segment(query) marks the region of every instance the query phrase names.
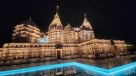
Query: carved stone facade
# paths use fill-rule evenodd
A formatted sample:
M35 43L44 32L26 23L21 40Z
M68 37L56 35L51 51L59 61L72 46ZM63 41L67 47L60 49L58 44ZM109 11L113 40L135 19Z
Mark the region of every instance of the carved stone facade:
M60 20L60 19L59 15L57 11L56 13L53 20L49 26L48 31L45 33L41 33L39 28L37 26L31 19L20 24L16 26L14 30L13 31L12 37L13 41L12 43L5 43L3 46L3 48L0 48L0 64L21 64L26 63L41 62L51 60L62 59L81 58L109 58L114 57L117 55L128 55L127 49L125 45L125 41L123 40L115 40L99 39L95 38L93 30L91 25L89 21L87 20L86 15L82 24L79 28L77 27L71 27L70 24L69 24L63 28L63 26ZM57 10L58 11L58 7Z
M24 43L37 43L39 38L40 38L41 32L40 34L40 30L32 20L31 19L26 21L25 21L22 23L16 26L14 30L13 31L12 37L13 41L14 42L16 42L21 43L19 42Z

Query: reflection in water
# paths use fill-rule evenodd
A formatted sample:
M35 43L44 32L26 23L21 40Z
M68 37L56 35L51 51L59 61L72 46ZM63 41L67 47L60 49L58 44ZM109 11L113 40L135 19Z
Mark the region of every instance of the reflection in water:
M133 60L133 58L129 57L130 56L126 57L122 57L118 58L106 59L96 60L86 59L82 59L81 63L83 63L95 66L103 68L108 69L119 66L133 62L132 58Z
M21 68L31 67L38 66L53 64L58 63L62 63L66 62L75 61L81 63L92 65L98 67L109 69L112 68L126 64L130 63L136 60L134 59L136 58L134 58L127 56L128 57L123 57L108 59L95 60L89 59L81 59L65 60L55 61L43 63L36 63L30 64L11 66L0 67L0 69L1 71ZM36 71L24 73L11 75L9 76L101 76L101 75L93 71L91 71L87 69L80 67L76 66L72 65L74 66L69 66L58 68L48 69L40 71ZM133 68L127 69L128 70L124 72L124 74L126 76L132 76L136 75L136 67L131 67ZM112 76L114 75L109 75Z
M82 75L83 76L85 74L85 70L84 72L78 69L81 69L75 66L66 66L68 67L63 67L50 69L39 71L27 72L29 73L15 74L9 76L72 76L70 75L74 76L72 75L77 76L81 76Z
M136 74L136 62L132 63L119 67L107 70L105 69L94 67L83 64L72 62L70 63L64 63L64 65L62 64L64 66L55 68L49 68L51 69L45 68L44 70L42 69L41 71L32 71L29 69L27 73L27 71L23 73L18 72L19 74L11 74L7 76L132 76ZM68 64L70 66L65 66ZM52 66L51 64L49 67ZM37 70L39 68L35 69ZM16 72L18 71L14 71L15 72ZM17 70L19 71L21 70ZM8 71L7 73L9 73ZM122 70L119 70L120 69ZM32 72L29 72L30 71Z

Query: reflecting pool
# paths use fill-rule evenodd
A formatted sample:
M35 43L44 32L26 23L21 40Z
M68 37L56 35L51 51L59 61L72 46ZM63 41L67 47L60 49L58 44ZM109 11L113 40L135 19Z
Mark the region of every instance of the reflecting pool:
M27 64L16 65L8 66L0 66L0 76L136 76L136 57L126 56L124 57L119 57L107 59L97 59L99 60L93 59L87 59L83 58L75 59L63 60L51 61L35 63Z
M89 65L76 62L66 62L68 63L63 63L50 65L46 66L42 66L27 68L12 70L5 71L1 71L0 74L2 76L57 76L55 75L60 76L72 76L70 75L75 76L132 76L136 74L136 62L131 63L127 64L117 67L109 69L106 69L102 68Z

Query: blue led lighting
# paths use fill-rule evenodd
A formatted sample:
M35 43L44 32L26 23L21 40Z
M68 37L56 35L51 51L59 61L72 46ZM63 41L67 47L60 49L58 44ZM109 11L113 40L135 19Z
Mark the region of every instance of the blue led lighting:
M69 62L69 63L55 64L54 65L42 66L29 68L19 69L15 70L3 71L0 72L0 76L8 75L22 73L31 72L43 70L55 68L67 66L74 65L75 62Z
M23 73L29 72L33 72L43 70L51 69L60 67L71 66L72 65L80 67L89 71L98 74L96 75L110 76L117 75L115 76L124 75L122 76L126 75L123 73L127 72L126 73L131 70L135 70L136 68L136 62L135 62L121 66L113 68L108 70L109 69L105 69L89 65L75 62L67 62L69 63L54 64L55 65L42 66L29 68L19 69L15 70L3 71L0 72L0 76L9 75Z
M109 75L115 75L113 74L118 75L123 75L124 76L124 73L127 73L129 71L134 71L136 68L136 62L132 62L134 63L131 63L121 66L109 69L109 71L108 69Z
M107 69L97 67L85 64L77 63L75 63L77 66L88 70L94 73L98 73L96 74L107 76L108 74L108 73Z

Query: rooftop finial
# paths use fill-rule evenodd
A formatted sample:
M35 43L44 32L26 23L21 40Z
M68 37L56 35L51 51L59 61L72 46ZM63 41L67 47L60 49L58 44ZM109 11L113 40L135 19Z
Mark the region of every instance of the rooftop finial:
M56 13L58 14L58 12L59 7L58 5L56 10L58 11Z
M84 17L86 20L86 14L85 12Z
M31 17L28 19L31 20Z

